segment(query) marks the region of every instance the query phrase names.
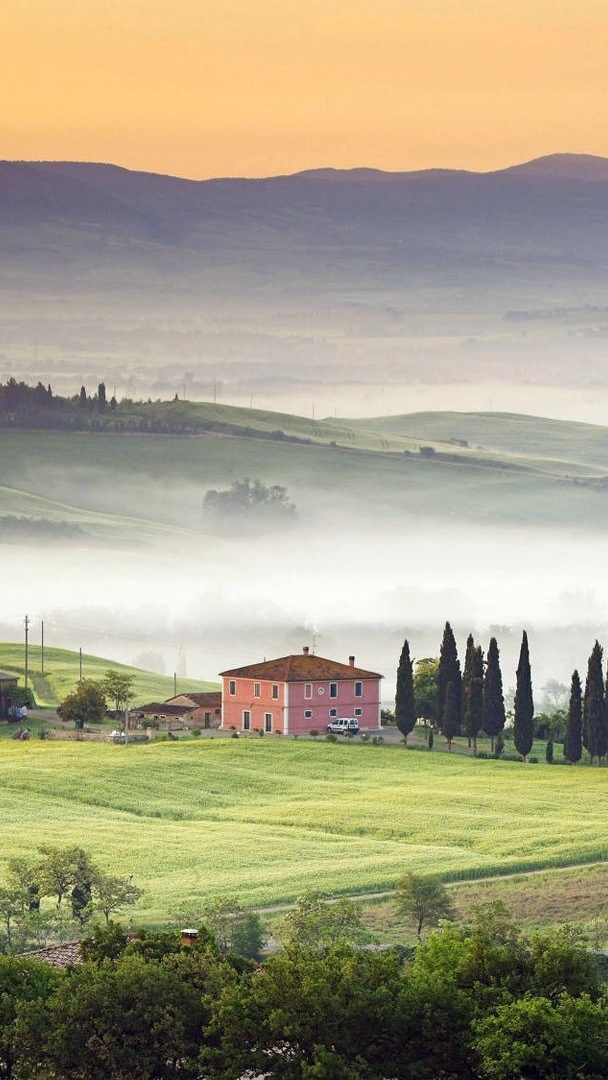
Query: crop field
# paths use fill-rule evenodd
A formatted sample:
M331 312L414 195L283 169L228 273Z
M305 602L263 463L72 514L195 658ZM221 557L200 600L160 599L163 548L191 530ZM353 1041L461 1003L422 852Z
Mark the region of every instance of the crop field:
M604 770L473 760L455 756L413 753L400 748L259 739L209 739L128 747L40 742L0 743L0 763L3 779L0 798L4 840L0 860L4 864L13 855L34 854L38 844L79 844L89 849L105 870L130 875L146 891L136 918L149 923L165 922L176 911L201 912L210 898L228 894L256 907L286 902L311 887L328 894L355 894L390 889L403 870L438 873L445 881L601 860L607 852L605 828L608 794Z

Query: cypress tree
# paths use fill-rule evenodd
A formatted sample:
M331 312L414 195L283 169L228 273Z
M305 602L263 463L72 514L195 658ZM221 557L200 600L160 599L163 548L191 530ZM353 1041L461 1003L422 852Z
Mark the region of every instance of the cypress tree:
M395 707L395 718L398 729L406 737L413 730L416 720L416 711L414 695L413 670L408 640L406 639L403 646L397 672Z
M459 731L460 721L458 701L454 685L450 680L447 687L441 730L448 743L448 748L451 752L451 746L453 738Z
M526 630L522 637L519 661L516 674L516 689L514 707L514 742L517 750L525 760L533 745L533 716L534 712L528 642Z
M501 734L505 724L505 711L502 678L499 656L499 651L496 638L492 637L489 643L483 693L483 730L491 737L492 753L495 748L495 737Z
M463 729L476 755L477 749L477 738L483 723L483 693L484 671L483 651L480 646L474 647L473 636L469 635L462 686L462 704L463 710L462 723Z
M579 762L582 755L582 691L579 673L575 670L572 676L570 697L564 742L564 757L571 763Z
M600 759L606 752L608 745L606 710L606 704L602 669L603 649L596 640L588 661L588 666L583 705L582 740L585 747L589 753L592 761L597 760L598 764Z
M461 728L468 738L468 744L470 748L472 742L471 735L469 731L469 714L472 691L473 671L473 655L475 649L473 635L470 633L467 639L464 664L462 673L461 696Z
M448 685L452 682L452 691L453 701L449 704L452 712L455 708L456 722L456 729L453 734L458 734L461 714L461 697L462 679L456 644L453 632L449 622L446 622L440 652L438 672L438 718L443 731Z

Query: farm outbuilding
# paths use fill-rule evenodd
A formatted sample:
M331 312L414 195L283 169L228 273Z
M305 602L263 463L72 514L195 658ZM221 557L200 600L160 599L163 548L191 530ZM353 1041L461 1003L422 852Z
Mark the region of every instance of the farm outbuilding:
M9 719L10 692L18 687L18 677L10 673L0 672L0 720L5 720Z

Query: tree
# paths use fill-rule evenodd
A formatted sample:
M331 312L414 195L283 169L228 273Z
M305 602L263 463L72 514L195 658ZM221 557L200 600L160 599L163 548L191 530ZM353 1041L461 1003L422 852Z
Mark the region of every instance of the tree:
M516 689L514 705L514 742L517 749L525 761L533 745L534 730L533 721L534 711L528 641L526 630L522 636L522 641L519 660L516 675Z
M259 960L265 943L265 936L259 915L255 912L245 909L240 903L224 896L211 905L206 916L206 921L212 932L220 952L226 954L230 952L249 959Z
M122 878L107 874L97 869L93 879L93 907L104 915L105 921L109 923L111 915L122 908L132 906L143 895L142 890L132 883L132 877Z
M580 677L578 671L574 670L571 682L571 688L566 728L564 739L564 756L571 764L580 761L582 754L582 691Z
M408 640L405 639L398 666L397 675L395 703L395 719L397 727L405 737L413 730L416 722L416 708L414 694L413 671Z
M583 703L582 726L582 738L583 744L591 756L591 760L598 763L608 748L608 738L605 694L602 669L603 649L596 640L588 661L588 668Z
M240 527L247 529L256 528L269 528L282 523L286 524L295 520L296 512L295 504L290 500L286 487L279 485L267 486L258 479L252 480L247 478L233 482L229 489L219 491L212 489L207 492L203 500L203 518L215 527L228 526L232 529Z
M101 412L105 411L107 403L106 398L106 388L104 383L100 382L98 386L97 403L98 410Z
M106 711L106 697L101 685L96 681L88 679L83 679L72 693L67 696L57 709L57 713L64 722L74 722L76 727L82 727L88 723L98 723L104 719Z
M74 965L44 1002L37 1002L21 1013L17 1026L16 1047L20 1057L20 1078L48 1077L126 1080L176 1080L198 1076L195 1061L199 1048L203 1014L200 994L166 963L127 954L117 960Z
M503 731L505 723L505 710L502 679L499 656L499 651L496 638L492 637L489 642L483 692L483 730L490 736L492 752L495 748L495 738Z
M369 938L363 926L363 918L361 906L346 898L331 902L317 893L311 892L298 898L293 907L280 921L276 930L276 934L284 945L295 945L301 948L322 948L340 942L352 944L362 944Z
M577 998L564 993L556 1002L544 997L523 998L501 1006L493 1013L474 1023L475 1047L483 1068L483 1075L490 1080L580 1080L586 1077L598 1079L608 1074L608 1010L606 1001L598 1003L585 994Z
M458 734L460 729L460 719L458 703L456 692L454 685L451 681L448 682L441 726L442 732L446 739L448 744L448 748L451 752L451 746L454 736Z
M438 684L438 718L440 727L443 731L448 690L448 684L452 684L450 708L451 712L456 718L456 729L453 734L458 734L461 711L461 673L456 644L453 632L449 622L446 622L441 645L437 678ZM452 722L452 714L449 721Z
M107 669L104 674L103 678L100 685L106 697L113 699L116 713L120 712L124 706L128 703L132 688L135 682L135 676L122 673L113 669Z
M432 723L436 723L439 717L438 706L438 672L439 660L435 658L425 658L416 662L413 678L415 705L416 715Z
M453 907L447 889L438 878L422 876L409 872L398 879L395 896L395 907L398 914L415 922L417 937L420 942L424 924L435 925L442 919L449 919L453 917Z
M471 647L467 646L467 657L465 663L465 672L463 676L462 695L462 723L463 731L467 736L475 754L477 753L477 738L483 723L483 685L484 675L483 654L481 646L474 647L472 635L469 636Z
M76 890L78 898L87 895L90 901L92 883L97 870L89 853L77 846L61 848L44 846L39 849L43 858L36 864L34 869L41 896L55 896L58 908L70 890ZM74 905L77 911L81 910L79 898Z
M79 408L87 408L87 398L86 389L84 385L80 387L79 400Z

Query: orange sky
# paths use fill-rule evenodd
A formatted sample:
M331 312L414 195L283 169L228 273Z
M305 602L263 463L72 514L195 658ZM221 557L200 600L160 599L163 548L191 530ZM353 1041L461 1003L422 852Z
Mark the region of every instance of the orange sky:
M365 165L394 170L442 166L491 169L557 150L608 155L608 4L603 0L19 0L0 19L0 157L105 160L131 167L195 177L275 174L324 165L343 167Z

